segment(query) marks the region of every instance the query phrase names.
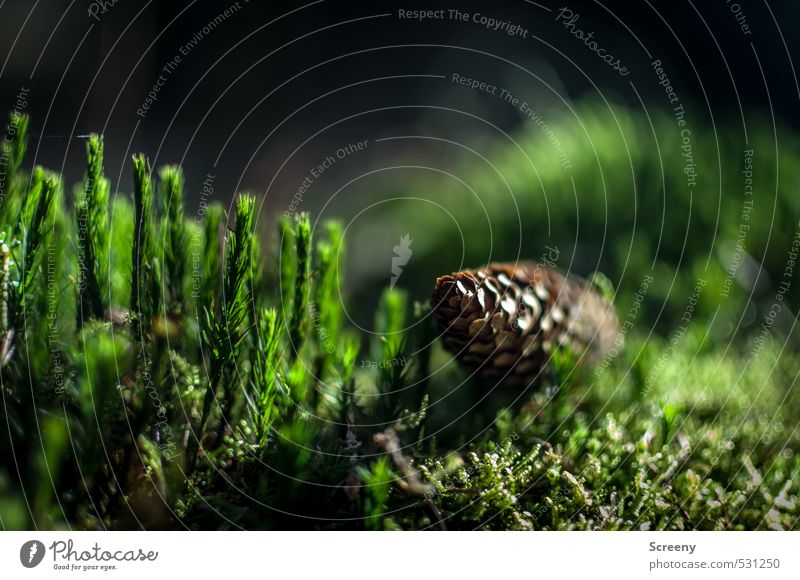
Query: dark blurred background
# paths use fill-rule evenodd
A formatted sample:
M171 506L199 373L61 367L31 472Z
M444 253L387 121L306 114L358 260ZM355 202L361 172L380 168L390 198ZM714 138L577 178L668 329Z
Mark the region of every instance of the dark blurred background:
M66 183L78 182L83 172L84 137L90 131L106 135L106 172L121 195L130 191L130 154L143 150L155 164L182 163L194 215L208 174L214 177L208 199L229 203L235 191L251 191L263 200L262 217L270 222L289 209L311 211L314 218L342 218L348 227L350 294L360 306L353 319L366 324L379 287L388 283L393 246L409 233L415 253L400 284L421 300L436 274L497 259L538 258L546 245L559 247L561 266L585 274L601 268L624 293L636 289L644 272L658 261L673 270L658 277L660 299L676 295L676 317L700 268L720 285L732 263L729 248L741 219L742 151L757 143L756 160L763 165L757 218L764 228L748 237L747 251L754 264L768 262L774 279L780 278L796 217L796 185L783 178L779 156L794 154L800 96L793 62L798 58L797 2L656 1L648 2L458 2L458 9L516 25L526 33L512 36L469 20L399 18L399 10L454 8L452 4L318 1L309 3L239 1L148 2L14 1L0 3L0 96L6 109L13 109L21 88L27 88L33 138L28 164L41 164L62 172ZM700 186L687 197L679 132L666 93L650 63L659 58L690 124ZM540 114L566 152L570 168L553 157L554 142L519 107L451 82L454 72L508 90ZM591 30L598 45L629 69L623 77L557 20L562 7L579 16L572 29ZM313 169L330 156L336 160L304 189L302 203L290 203ZM740 259L734 269L745 300L755 289L743 273ZM365 149L337 157L340 148L366 141ZM156 100L141 110L162 74ZM747 307L740 301L730 315L737 318Z
M107 132L109 165L117 169L132 151L143 150L163 161L182 160L197 186L227 144L217 167L219 191L228 192L237 185L260 191L291 150L321 129L347 115L383 106L422 105L465 106L468 96L437 79L367 80L402 75L447 74L456 69L467 75L510 86L552 101L556 97L498 57L520 64L550 82L559 95L569 100L603 92L638 107L638 99L626 81L634 82L643 101L661 103L662 89L650 80L649 60L634 36L665 64L683 99L703 102L694 113L707 113L706 101L717 115L738 115L741 109L770 106L785 121L797 126L798 88L789 63L798 55L797 36L779 26L799 21L800 11L796 2L714 2L540 3L555 10L567 5L580 16L578 25L626 63L632 75L623 80L553 22L555 15L522 0L490 3L458 2L457 8L517 23L528 29L528 40L486 30L478 24L441 20L418 22L397 19L397 9L452 8L450 4L379 2L239 2L241 8L201 39L166 82L144 120L136 114L163 66L233 2L106 2L105 14L99 3L46 0L35 2L10 0L0 6L2 70L0 96L10 109L21 86L31 88L29 108L37 134L45 135L38 144L37 162L54 167L64 165L64 175L76 181L81 173L82 144L68 135L99 131ZM435 122L439 116L418 108L360 117L315 140L339 144L335 134L392 134L396 129ZM507 131L523 120L508 109L491 119ZM743 34L730 5L740 5L751 34ZM280 121L294 113L266 142L262 142ZM364 83L350 89L341 88L356 81ZM294 112L318 96L318 102Z

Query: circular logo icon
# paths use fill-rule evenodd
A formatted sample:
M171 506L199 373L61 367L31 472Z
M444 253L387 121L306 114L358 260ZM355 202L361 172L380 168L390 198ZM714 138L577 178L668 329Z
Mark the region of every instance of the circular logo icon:
M23 544L20 550L20 560L23 566L27 568L33 568L40 564L45 555L45 547L43 543L37 540L30 540Z

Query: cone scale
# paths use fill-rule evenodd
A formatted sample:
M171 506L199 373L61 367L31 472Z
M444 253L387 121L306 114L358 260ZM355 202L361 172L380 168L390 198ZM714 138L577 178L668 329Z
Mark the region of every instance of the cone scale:
M469 370L488 380L514 386L528 386L536 381L557 345L570 348L582 363L596 361L611 347L618 333L618 323L613 308L589 282L575 276L562 274L551 267L527 261L514 263L494 263L479 269L465 270L437 278L430 304L445 347Z

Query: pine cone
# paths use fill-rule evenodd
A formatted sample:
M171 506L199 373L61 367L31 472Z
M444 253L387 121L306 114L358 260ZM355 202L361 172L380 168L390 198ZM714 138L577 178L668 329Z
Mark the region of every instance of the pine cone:
M534 382L547 362L555 345L569 346L582 361L597 361L610 348L617 336L618 324L613 308L590 283L574 276L564 276L554 269L534 262L494 263L482 269L466 270L437 278L430 306L438 322L445 346L467 368L488 379L510 385L528 385Z

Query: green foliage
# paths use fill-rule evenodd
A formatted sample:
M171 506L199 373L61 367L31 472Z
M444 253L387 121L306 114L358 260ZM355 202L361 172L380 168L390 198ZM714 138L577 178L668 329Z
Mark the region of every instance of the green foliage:
M196 218L186 218L181 169L162 167L155 184L145 156L134 156L133 199L111 195L102 171L102 139L88 139L86 173L72 213L66 212L60 179L38 167L26 174L21 163L27 120L19 119L16 143L5 144L15 173L0 207L0 457L0 527L7 529L220 529L239 528L418 529L794 529L800 515L800 442L796 336L791 328L781 340L758 328L729 340L709 332L703 314L714 304L703 302L684 330L646 336L632 326L616 357L596 366L581 366L569 350L556 349L543 380L529 391L511 391L469 378L439 346L424 304L427 294L413 290L375 290L374 328L368 334L346 323L344 299L355 310L362 289L344 286L344 230L339 222L322 223L316 236L307 215L277 221L274 247L259 248L255 199L237 195L231 227L220 204L205 205ZM593 282L622 309L629 306L632 286L624 279L616 296L608 279L598 275ZM652 270L650 256L635 247L629 264L637 281ZM642 309L645 317L652 296L663 298L659 284L674 273L667 262L656 264L657 277ZM554 220L566 219L566 203L551 198ZM708 300L718 281L710 267L702 300ZM610 136L603 163L621 163ZM594 168L588 162L577 182L590 183ZM415 257L425 255L426 239L415 237ZM666 306L673 318L685 309L685 300ZM637 162L649 163L644 147L636 150ZM414 262L403 273L412 289ZM588 124L593 135L600 134L600 120ZM437 273L451 269L436 258ZM677 294L692 287L684 279ZM621 213L625 204L609 199Z
M257 323L256 351L253 367L252 394L253 398L251 419L254 431L256 443L259 448L265 448L269 431L277 417L278 412L277 391L276 379L281 360L280 346L282 330L277 311L273 309L265 309L261 313Z
M307 309L309 297L311 258L311 224L307 214L300 214L296 221L294 235L295 243L294 260L295 266L294 296L292 304L292 314L290 330L290 341L296 357L300 354L307 331Z
M10 253L8 247L4 241L0 241L0 369L7 364L13 352L14 347L13 343L14 331L10 323L9 313L11 306L11 290Z
M241 332L241 327L245 319L250 298L247 294L247 285L250 279L253 247L253 226L255 218L255 199L250 196L241 196L237 199L234 229L227 239L225 255L225 273L223 281L223 296L222 311L225 325L231 333Z
M383 528L384 522L383 516L386 511L392 484L395 478L387 458L382 458L368 467L360 467L359 473L365 489L364 506L365 522L368 529L377 530Z
M151 177L151 168L149 162L144 155L135 155L133 159L134 169L134 213L135 217L132 249L131 312L138 322L137 326L147 332L158 313L160 290L160 263L156 254L155 245L156 236L153 197L154 193Z
M340 276L340 266L343 258L342 239L342 225L338 222L328 222L325 239L318 242L316 248L319 276L316 286L313 306L311 314L320 348L324 360L322 372L330 372L336 353L335 345L339 342L343 311L341 302L339 298L342 288Z
M407 300L406 294L402 290L386 289L383 294L376 315L375 325L378 337L374 354L379 360L390 361L401 352L403 330L406 322Z
M279 227L280 237L279 241L280 249L279 259L281 298L281 308L284 318L290 318L294 299L294 289L296 270L297 270L294 232L292 220L287 216L282 216L279 221Z
M108 245L109 235L108 226L109 182L103 176L103 142L101 137L91 135L86 144L87 164L82 191L75 204L77 249L78 253L78 325L92 318L101 319L108 308L105 296L108 292Z
M186 222L184 215L184 177L181 169L176 166L164 166L159 172L162 189L161 197L166 206L161 231L164 238L162 244L164 251L164 274L167 296L167 311L173 315L180 315L182 306L184 302L184 287L186 267L188 258L187 251L188 238Z
M214 312L218 301L219 293L218 289L221 282L222 228L225 218L225 213L223 207L216 203L209 206L205 212L204 233L202 240L202 270L203 274L200 286L199 303Z
M127 361L130 365L131 351L120 336L113 334L108 324L95 323L86 326L80 335L82 356L81 367L75 369L75 391L73 399L78 408L82 422L76 433L79 444L80 459L88 477L92 477L101 469L104 441L111 437L115 426L107 421L113 417L122 418L122 413L114 407L119 381L117 367Z
M200 425L200 434L204 432L211 414L213 402L217 399L217 389L222 388L223 396L220 411L223 415L232 409L240 381L239 370L237 366L241 346L246 337L244 325L249 310L250 298L247 293L248 282L251 272L253 240L253 227L255 215L255 200L249 196L240 196L237 201L234 228L226 238L224 271L219 311L220 315L216 316L212 306L205 305L201 323L201 334L210 369L210 379L203 403ZM190 457L194 461L195 448Z
M42 293L43 285L34 285L41 273L53 224L53 215L59 183L55 176L49 175L41 168L36 168L31 179L31 184L20 215L18 224L19 244L12 245L12 253L16 269L19 273L19 282L16 286L16 292L11 305L11 326L17 326L23 319L27 302Z
M27 147L29 118L26 114L13 113L10 118L6 133L7 137L0 142L0 156L4 161L4 173L0 182L0 220L4 224L11 224L16 217L23 197L20 190L26 187L26 178L20 169Z
M27 148L29 117L25 114L15 112L11 114L8 127L9 129L8 134L13 134L12 140L4 139L2 145L2 152L7 160L7 175L11 176L15 175L19 172Z
M388 423L398 416L408 391L406 383L406 359L404 355L406 344L404 340L404 329L406 325L407 299L406 293L398 289L386 289L382 295L376 315L372 355L377 378L378 391L384 420Z

